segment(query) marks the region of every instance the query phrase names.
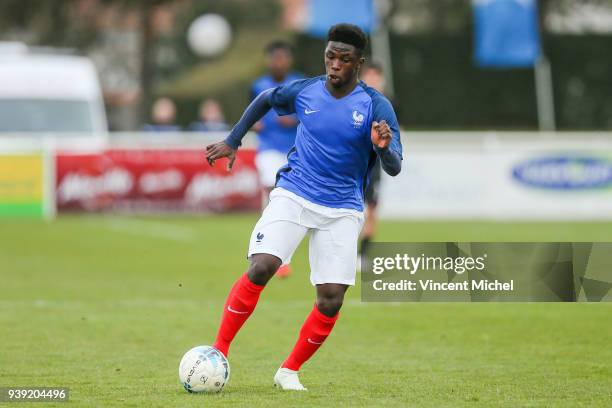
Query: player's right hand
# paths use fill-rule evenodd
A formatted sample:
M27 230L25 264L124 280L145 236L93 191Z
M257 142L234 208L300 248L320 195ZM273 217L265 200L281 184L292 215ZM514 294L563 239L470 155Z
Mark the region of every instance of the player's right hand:
M227 171L231 171L236 158L236 150L235 150L223 141L206 146L206 160L210 166L214 166L215 161L218 159L227 157L229 159L227 167Z
M372 143L379 148L384 149L388 147L391 141L391 130L389 126L384 119L380 123L375 121L372 123L371 136Z

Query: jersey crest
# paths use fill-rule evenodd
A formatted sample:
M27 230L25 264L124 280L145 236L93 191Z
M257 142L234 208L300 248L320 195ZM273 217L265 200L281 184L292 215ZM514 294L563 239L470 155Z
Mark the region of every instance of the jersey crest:
M355 128L359 128L362 127L364 120L364 115L360 113L356 110L354 110L352 115L353 121L353 125Z

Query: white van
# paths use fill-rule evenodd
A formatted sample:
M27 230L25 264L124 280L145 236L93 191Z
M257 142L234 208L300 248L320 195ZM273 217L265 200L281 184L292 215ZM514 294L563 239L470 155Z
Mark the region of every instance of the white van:
M106 136L108 130L101 90L97 73L93 64L88 58L78 56L36 52L21 43L0 43L0 132L21 133L69 133L75 135L87 135Z

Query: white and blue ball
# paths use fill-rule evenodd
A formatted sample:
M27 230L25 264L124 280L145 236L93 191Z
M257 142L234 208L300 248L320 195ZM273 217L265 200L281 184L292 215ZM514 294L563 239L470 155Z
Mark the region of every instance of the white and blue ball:
M195 347L186 352L181 361L179 367L179 378L180 382L187 391L191 393L197 393L201 392L212 393L217 393L221 391L229 379L230 373L229 363L223 354L213 347L203 345Z
M204 57L211 57L219 54L225 50L230 44L232 37L232 30L226 19L222 16L217 14L209 13L196 18L191 24L187 33L187 40L190 47L195 54Z

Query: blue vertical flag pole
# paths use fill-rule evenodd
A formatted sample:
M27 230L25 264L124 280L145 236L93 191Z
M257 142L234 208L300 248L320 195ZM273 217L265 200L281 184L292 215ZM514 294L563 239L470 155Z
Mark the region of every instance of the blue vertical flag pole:
M535 86L540 130L550 131L555 130L554 104L551 69L549 62L543 54L541 49L538 17L537 0L473 0L475 24L475 61L477 65L486 68L528 68L533 67L535 74Z

